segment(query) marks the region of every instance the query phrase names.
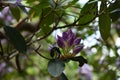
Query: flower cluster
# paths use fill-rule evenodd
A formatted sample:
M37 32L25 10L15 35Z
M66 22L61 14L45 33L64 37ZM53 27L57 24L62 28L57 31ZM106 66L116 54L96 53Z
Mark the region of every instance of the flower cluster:
M59 36L58 34L57 38L57 42L58 46L62 49L64 55L71 57L73 57L81 51L83 47L83 45L80 45L81 39L82 38L77 38L75 34L73 33L71 29L70 28L67 32L63 32L62 35L63 36Z

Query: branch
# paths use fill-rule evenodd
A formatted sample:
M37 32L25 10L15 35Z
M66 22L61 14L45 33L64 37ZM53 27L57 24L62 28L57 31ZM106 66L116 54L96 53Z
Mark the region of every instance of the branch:
M56 29L60 29L69 27L74 26L83 26L88 24L94 20L95 20L96 17L98 17L98 13L97 11L94 17L94 18L87 22L82 24L77 24L78 21L85 16L85 15L90 14L90 10L94 8L96 5L94 5L85 13L80 15L78 19L72 23L67 25L57 27Z
M45 35L32 42L29 44L27 45L31 45L31 44L41 40L46 38L55 30L56 30L59 23L63 16L63 13L59 18L55 25L56 26L52 26L54 27Z
M3 56L3 52L4 54L3 48L1 43L1 39L0 42L0 50L1 48L0 54L2 58Z
M44 58L48 60L49 60L51 59L44 56L39 52L38 51L37 49L33 49L37 54Z

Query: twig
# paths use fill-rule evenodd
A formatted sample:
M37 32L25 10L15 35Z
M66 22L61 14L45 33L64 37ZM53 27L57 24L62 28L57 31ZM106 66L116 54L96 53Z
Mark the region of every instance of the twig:
M63 16L62 14L60 18L59 16L59 19L56 23L54 27L53 25L53 28L45 35L40 38L39 38L31 43L29 45L36 42L46 38L55 30L56 30L58 25L60 21Z
M17 51L18 50L13 50L15 51L12 51L8 58L9 60L13 58L14 57L19 54Z
M0 54L2 58L3 56L3 52L4 54L3 48L1 43L1 39L0 42L0 47L1 49Z
M16 69L16 68L9 60L9 56L4 56L4 53L3 55L4 51L1 43L1 39L0 42L0 46L1 50L0 54L2 59L8 64L12 66Z
M48 60L52 60L51 59L44 56L39 52L37 51L39 50L33 49L37 54L44 58Z
M90 14L90 10L93 9L96 5L93 5L89 11L88 10L85 14L81 14L77 20L70 24L58 27L56 27L56 29L60 29L73 26L83 26L88 24L94 20L95 20L96 17L98 17L98 13L97 11L94 17L94 18L87 22L82 24L83 23L79 24L76 24L79 20L85 16L85 15Z

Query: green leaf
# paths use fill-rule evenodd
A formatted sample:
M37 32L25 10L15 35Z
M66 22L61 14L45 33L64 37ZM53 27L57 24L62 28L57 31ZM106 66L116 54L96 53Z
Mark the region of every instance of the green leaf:
M82 9L80 13L81 19L80 17L79 23L80 25L84 25L88 24L93 21L96 17L97 11L97 2L91 3L89 2L91 1L93 0L91 0L87 2Z
M107 38L108 38L110 34L111 24L111 20L109 16L109 13L107 11L107 4L104 2L102 2L100 8L100 12L102 12L100 13L105 12L99 16L99 25L100 33L103 39L103 40L107 40Z
M44 2L45 3L50 1L48 0L39 0L40 2Z
M4 8L5 7L0 7L0 11L2 11Z
M4 26L4 22L5 23L3 19L0 19L0 27Z
M35 17L40 15L43 9L47 8L49 5L49 3L47 2L41 2L40 4L36 5L35 5L30 9L29 13L30 15L34 12L35 13L34 16Z
M70 1L66 4L69 4L63 7L68 8L72 6L77 6L77 4L76 3L80 0L73 0L71 1ZM79 6L80 6L80 5L79 4Z
M25 53L26 51L26 43L23 37L16 29L9 26L5 26L4 29L4 30L6 34L6 35L14 47L20 52Z
M65 67L65 66L64 62L58 59L53 59L49 61L48 66L48 71L52 76L57 77L61 75Z
M32 3L36 0L27 0L26 3Z
M78 2L80 0L73 0L69 2L68 5L72 5L71 6Z
M114 3L110 4L110 7L109 5L108 9L110 13L109 13L111 18L113 22L117 21L120 17L120 0L116 0Z
M51 28L50 26L54 21L55 18L53 17L55 16L54 12L50 11L52 10L50 7L43 10L43 15L44 17L42 21L40 26L41 26L43 33L46 34L49 32L50 32Z
M20 18L20 11L18 7L17 6L15 7L10 7L11 12L14 18L18 21Z

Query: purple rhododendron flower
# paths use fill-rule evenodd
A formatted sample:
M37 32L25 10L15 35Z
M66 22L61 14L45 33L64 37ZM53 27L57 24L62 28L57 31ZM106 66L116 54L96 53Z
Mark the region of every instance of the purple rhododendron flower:
M4 15L7 15L9 12L9 7L5 7L2 11L1 13Z
M76 55L77 54L82 50L83 46L84 45L80 45L81 39L82 38L77 38L75 34L73 33L71 29L70 29L67 31L62 33L62 36L59 36L58 34L57 39L57 43L58 45L63 51L64 52L67 54L67 53L71 53L72 55Z
M80 71L83 76L84 78L85 76L85 80L93 80L92 69L88 64L84 64L81 68L80 70L82 71Z
M5 63L0 63L0 71L1 73L4 69L6 65Z

